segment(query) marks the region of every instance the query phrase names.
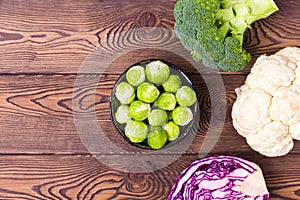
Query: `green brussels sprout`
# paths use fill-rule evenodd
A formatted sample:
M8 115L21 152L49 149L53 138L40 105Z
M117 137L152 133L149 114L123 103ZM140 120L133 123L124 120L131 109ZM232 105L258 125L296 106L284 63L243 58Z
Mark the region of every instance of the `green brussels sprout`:
M172 114L172 118L174 122L178 125L183 126L188 124L193 118L193 114L190 108L181 106L179 106L173 110Z
M155 85L151 84L152 83L144 82L146 83L142 83L139 87L138 85L137 91L137 95L138 99L143 101L147 103L151 103L155 101L158 97L160 93L158 89Z
M117 110L115 114L116 120L118 122L121 124L123 124L128 123L126 122L130 119L129 112L129 107L126 105L120 105Z
M155 149L159 149L163 147L166 144L167 140L167 132L161 128L159 127L153 127L148 134L148 144L151 148Z
M168 120L168 116L167 112L161 109L153 109L150 113L148 117L149 124L152 126L161 126L165 124Z
M191 88L187 86L182 86L176 93L176 99L179 105L184 106L190 106L194 104L197 100L196 94L194 90Z
M180 131L180 129L178 125L172 121L170 121L164 125L163 128L167 133L168 137L168 140L171 141L172 141L178 138Z
M143 67L139 66L134 66L132 67L128 70L126 74L126 78L129 84L131 84L133 86L137 86L144 82L145 80L145 71Z
M179 76L177 75L170 75L167 81L162 84L163 87L166 92L171 92L175 93L181 86L182 82Z
M125 82L122 82L118 84L116 88L116 92L115 94L117 98L120 102L122 104L129 104L134 100L135 96L135 91L133 87L129 84Z
M131 142L135 143L139 143L143 141L147 138L148 132L148 126L143 122L136 121L132 120L129 120L126 125L125 128L125 134Z
M155 85L160 85L165 82L168 78L170 73L170 70L168 65L160 61L153 61L146 65L146 75L148 80L152 83L157 84Z
M148 104L139 100L136 100L131 103L129 107L129 114L131 118L137 121L141 121L145 120L148 116L150 112L150 104Z
M164 92L166 93L162 93L158 98L155 103L156 106L162 109L169 111L174 110L176 105L177 104L176 99L174 94L169 92Z

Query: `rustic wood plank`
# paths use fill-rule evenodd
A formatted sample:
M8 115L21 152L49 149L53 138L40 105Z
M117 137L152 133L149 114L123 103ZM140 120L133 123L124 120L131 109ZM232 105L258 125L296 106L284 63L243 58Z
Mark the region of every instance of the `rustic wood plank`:
M79 85L73 88L76 75L40 75L0 76L0 97L1 101L0 112L0 142L1 148L0 153L16 154L17 153L41 153L45 154L58 153L69 153L84 154L89 153L81 141L76 128L73 117L73 112L80 117L78 126L88 125L92 122L99 123L108 139L112 141L115 145L124 149L119 153L130 151L136 152L141 150L135 147L127 145L127 143L118 133L111 122L109 114L109 100L112 87L119 75L109 75L107 74L100 77L100 81L98 82L99 75L85 75L77 76ZM218 141L212 150L213 153L244 152L253 152L248 146L243 138L237 134L232 125L231 118L231 109L236 97L234 89L242 85L246 77L243 75L223 75L222 80L224 84L227 98L223 99L221 94L216 90L209 94L206 84L199 74L188 74L194 83L198 96L200 108L200 125L196 132L191 133L191 138L196 136L191 146L186 152L192 154L199 153L204 140L207 135L208 130L215 132L220 131L221 135ZM219 130L217 127L211 126L211 114L212 101L217 105L227 102L225 121L223 130ZM214 85L215 77L211 75L206 75L207 85L208 83L218 88L218 84ZM300 153L299 142L295 142L295 147L292 153ZM95 122L89 116L92 114L95 108L97 118ZM90 134L94 134L95 139L99 138L98 130L92 130ZM104 148L92 153L107 153ZM95 94L95 107L93 107L93 99ZM171 151L174 153L184 153L182 151ZM222 113L214 113L218 116L222 117ZM75 100L72 104L73 95ZM95 92L92 88L96 88Z
M253 63L258 56L266 53L270 54L286 46L300 46L300 20L298 16L300 5L296 0L276 1L280 11L265 19L253 24L252 29L248 30L244 46L253 56L251 64L241 71L222 76L226 90L226 98L222 99L218 92L209 93L199 72L214 76L212 71L205 68L199 62L192 67L189 55L172 32L174 23L173 8L176 0L162 1L127 1L119 0L113 1L91 0L38 1L0 0L0 130L0 199L164 199L179 173L200 155L207 155L200 150L208 130L219 131L217 127L208 127L212 113L212 102L219 104L227 102L226 118L222 134L209 155L234 155L251 160L259 164L263 169L272 199L300 199L299 159L300 151L300 142L295 142L295 147L287 156L276 158L266 158L250 149L243 138L237 134L232 125L230 114L235 97L234 89L242 84ZM167 60L177 65L185 71L195 84L202 110L200 127L192 144L186 152L174 151L169 154L182 156L171 165L153 172L141 174L125 173L97 162L96 157L120 161L120 156L130 158L131 151L135 155L147 152L127 145L113 127L109 117L109 98L113 84L127 67L141 59L157 58ZM82 120L78 125L86 124L95 107L97 118L96 123L101 124L106 136L112 143L121 148L119 152L108 152L103 148L91 153L81 141L74 122L73 114L81 116ZM104 70L98 82L99 75L97 70L80 70L85 60L93 52L98 54L90 63ZM141 32L127 31L136 28L149 28L152 27L163 28L164 32ZM116 162L114 167L129 168L128 163ZM160 160L164 160L168 155L155 155ZM212 86L217 86L212 78L208 80ZM75 77L78 72L88 74L84 76ZM152 34L155 40L145 38ZM155 169L155 163L147 163ZM217 120L221 113L215 113ZM99 139L96 132L93 139ZM129 42L134 46L128 49ZM79 84L74 87L75 79Z
M117 31L124 31L133 28L157 26L172 28L172 12L165 12L166 8L171 11L175 1L155 1L150 4L146 1L115 1L111 2L94 0L90 1L81 0L76 2L68 0L62 2L60 1L48 2L33 0L28 3L22 1L16 0L14 1L1 1L0 14L1 23L0 27L1 37L0 43L1 48L0 52L2 63L1 68L1 72L6 73L22 72L27 73L76 73L81 63L84 59L95 47L99 46L99 41L111 37ZM156 4L155 8L152 4Z
M60 156L56 155L42 156L37 155L25 156L19 156L1 156L0 167L0 199L26 199L35 200L58 199L87 199L91 200L98 199L152 199L163 200L169 192L177 176L193 161L200 158L196 156L187 155L183 156L171 165L157 171L140 174L121 172L106 166L90 156ZM278 159L263 158L262 156L255 156L247 154L237 154L233 156L243 157L259 164L263 171L271 197L270 200L294 199L299 199L300 173L299 168L295 166L286 167L288 163L300 163L300 158L293 155L289 155ZM124 164L116 161L116 165L122 165ZM112 155L109 159L114 159Z
M98 76L94 75L78 76L79 83L74 89L73 86L76 76L56 75L57 76L41 75L32 76L24 75L19 76L0 76L0 93L1 105L0 109L1 115L0 119L1 133L1 139L2 153L88 153L81 143L77 133L73 118L73 114L79 114L82 119L79 124L85 125L91 122L85 118L89 116L95 108L98 121L105 133L112 133L106 135L117 145L123 147L125 151L137 150L127 144L114 128L109 115L109 97L114 83L117 79L119 75L108 75L100 77L100 82L98 83ZM198 152L199 146L202 142L209 127L211 112L211 100L217 102L221 95L214 91L211 98L204 82L198 74L192 74L191 78L195 85L198 95L199 103L201 107L201 120L198 134L193 152ZM220 144L218 149L222 147L224 151L235 151L235 147L231 148L231 140L237 138L237 142L243 142L243 139L239 137L235 134L231 134L234 130L231 125L230 108L235 99L234 88L238 87L244 80L245 76L223 76L223 80L226 86L228 107L226 117L225 126L222 137L230 138L225 140L225 145L228 140L228 149ZM93 95L95 95L95 107L93 107ZM209 79L211 84L213 84L214 79ZM75 100L72 104L73 95ZM93 88L98 88L94 91L93 92ZM95 136L99 135L95 132Z
M135 48L142 48L143 42L135 37L126 38L122 33L135 28L158 27L172 30L174 25L173 10L176 0L164 1L153 0L150 5L146 0L136 2L132 0L128 1L117 0L112 2L92 0L93 1L80 0L75 2L70 0L48 2L33 0L26 2L18 0L11 1L1 1L0 10L0 58L1 62L0 73L73 73L77 73L83 61L95 48L106 49L108 53L124 53L125 43L129 40L133 45L136 41ZM252 29L248 31L245 40L245 47L253 56L251 64L239 73L248 73L251 66L258 56L264 54L270 54L286 46L300 46L299 23L298 13L300 6L295 0L275 1L281 10L267 18L253 24ZM187 54L176 38L166 34L160 34L158 38L148 41L157 50L164 46L178 45L181 54ZM168 58L168 51L161 55L157 54L149 54L144 49L132 57L125 56L122 60L126 66L132 64L135 58L141 59L152 57L156 55L163 58ZM119 69L117 65L109 68L114 71Z
M120 76L119 74L104 74L102 75L81 75L77 76L73 75L26 75L12 76L8 75L0 76L0 99L1 103L0 110L1 114L8 114L24 116L40 116L71 117L73 113L88 114L96 111L99 120L110 120L109 112L110 104L110 98L113 86ZM234 89L242 85L246 77L242 75L237 76L229 75L220 76L218 75L206 75L202 76L195 73L193 74L187 74L195 87L198 97L200 106L204 114L208 115L211 111L212 100L214 103L221 99L222 95L225 97L225 92L230 96L228 100L231 103L235 97L234 93ZM218 93L223 91L222 94Z

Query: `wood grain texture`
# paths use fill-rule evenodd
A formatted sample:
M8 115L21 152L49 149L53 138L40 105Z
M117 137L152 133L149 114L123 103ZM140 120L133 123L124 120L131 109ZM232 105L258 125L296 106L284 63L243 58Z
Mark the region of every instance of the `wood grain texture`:
M253 56L250 65L240 72L230 73L221 72L226 94L219 90L214 71L207 69L200 63L193 64L188 52L183 48L173 31L174 20L173 9L176 0L159 1L133 0L123 1L84 0L42 1L0 0L0 160L0 200L50 200L63 199L98 200L115 199L129 200L138 199L161 200L165 199L177 176L193 161L204 155L208 156L227 155L238 156L255 162L262 167L271 196L271 200L300 200L300 142L295 142L295 147L287 156L276 158L267 158L250 149L243 138L237 134L232 125L231 108L236 98L234 89L242 85L253 63L259 55L273 53L286 46L300 46L300 20L299 15L300 5L298 0L275 1L281 10L265 19L254 23L245 38L244 46ZM162 163L171 155L179 155L180 158L162 169L146 173L126 173L116 169L131 168L127 161L119 158L125 155L129 160L132 152L135 156L148 152L128 145L115 130L109 116L109 105L110 95L113 85L123 71L131 65L141 60L152 58L162 59L171 62L180 68L189 76L196 88L201 110L199 126L191 135L193 142L186 151L179 150L157 155L157 160ZM115 152L108 152L104 147L90 153L77 130L78 126L94 123L101 125L107 139L122 150ZM221 131L221 135L208 155L200 150L210 129L214 133ZM210 125L222 117L223 113L217 110L226 102L225 122L223 129ZM94 55L91 63L94 70L82 70L90 54ZM89 133L93 139L98 140L97 129ZM150 161L145 163L154 169L160 166ZM110 160L113 166L107 166L97 160L105 161ZM73 115L82 117L76 125ZM217 89L209 93L207 84ZM89 117L95 112L97 119L93 121ZM214 113L211 108L217 108ZM98 74L100 68L103 72Z
M92 122L87 117L95 111L98 120L94 123L99 123L108 138L116 145L123 148L124 152L129 151L138 151L139 149L135 147L127 145L127 143L120 135L114 127L110 119L109 107L110 95L113 85L119 76L118 74L107 75L107 74L100 77L97 75L38 75L0 76L0 97L1 101L0 112L0 129L1 127L0 137L1 153L15 154L22 153L35 153L33 154L45 153L84 154L89 153L81 141L74 123L73 114L79 113L82 118L82 126ZM232 125L231 114L231 108L236 98L234 89L243 84L246 76L242 75L223 75L222 80L224 84L227 98L223 99L220 93L213 92L210 94L204 81L199 74L188 74L194 84L198 95L200 110L200 118L199 127L196 134L191 135L196 138L186 153L191 154L199 153L208 130L213 130L218 131L216 127L210 126L211 122L211 110L212 104L227 103L224 126L221 135L212 151L213 153L244 152L252 151L248 146L243 138L237 134ZM219 85L214 85L215 77L211 75L206 75L207 84L211 84L216 87ZM295 142L295 147L292 152L300 155L299 142ZM80 81L76 88L72 88L76 77ZM103 150L92 153L100 154L107 153ZM94 138L98 137L96 129ZM213 113L218 117L219 113ZM175 153L185 153L183 152L172 152ZM74 96L74 102L71 101Z
M0 141L2 148L1 153L86 153L86 150L80 142L73 119L73 114L80 114L83 120L79 123L91 123L84 118L95 112L99 123L105 132L114 134L108 136L115 143L129 150L125 142L118 133L110 120L109 105L112 88L119 75L112 74L99 77L98 75L83 75L79 76L71 75L38 75L0 76L0 114L1 112L0 120L1 134ZM210 94L204 81L199 74L190 74L190 77L195 86L198 95L201 112L198 134L195 143L201 143L209 127L211 116L211 108L212 104L227 103L226 118L222 137L237 138L237 143L244 141L235 134L231 134L233 128L231 124L230 107L236 98L234 89L243 83L245 76L223 75L222 80L225 84L226 94L226 99L222 99L220 94L214 91ZM205 80L217 88L219 85L214 85L215 77L208 75ZM196 152L200 145L195 145L189 152ZM72 88L76 77L79 83L76 88Z
M28 2L17 1L1 1L0 32L1 32L0 51L2 63L1 72L8 73L22 72L43 73L76 73L81 63L84 59L95 47L99 46L100 41L113 36L114 32L140 27L158 25L170 28L172 27L172 12L165 12L166 8L171 11L175 1L155 1L150 4L146 1L100 1L96 0L88 1L83 0L74 2L70 0L64 1L54 1L50 3L35 0ZM158 5L153 8L153 4Z
M112 199L116 200L133 199L149 199L161 200L165 199L174 182L176 177L192 162L198 159L196 155L191 156L187 155L183 156L171 165L157 171L142 174L128 173L121 172L110 168L99 162L94 158L90 156L33 156L1 156L0 167L0 199L10 199L43 200L53 199L92 200ZM299 168L295 167L286 168L286 170L280 171L287 165L279 159L267 159L268 165L261 160L261 156L252 156L245 154L237 154L234 156L241 156L260 164L265 175L267 185L271 194L271 200L293 199L294 200L299 199L299 185L300 173ZM286 157L286 162L300 162L299 158L295 159L291 154ZM109 159L114 159L112 155ZM115 163L121 165L124 163Z
M0 72L5 73L77 73L86 56L90 54L94 49L108 42L109 51L116 51L121 52L125 50L122 44L126 38L119 35L134 28L159 27L172 30L174 25L173 10L176 0L166 1L151 1L150 5L147 0L137 1L106 1L90 0L92 1L80 0L75 2L70 0L60 1L52 1L50 4L43 1L32 0L28 2L17 0L11 1L1 1L0 13L0 55L1 65ZM251 29L245 38L245 47L253 56L252 64L259 55L272 53L286 46L300 46L299 32L300 30L299 23L298 11L300 7L296 0L278 1L275 2L279 5L280 10L266 19L254 23ZM173 43L176 38L171 37L168 34L159 36L162 38L151 42L162 45L165 43ZM136 46L142 46L143 43L137 37L129 39L131 43L137 42ZM141 51L139 57L147 57L147 53ZM241 72L247 73L251 65ZM180 51L185 52L182 46ZM121 37L114 37L117 35Z

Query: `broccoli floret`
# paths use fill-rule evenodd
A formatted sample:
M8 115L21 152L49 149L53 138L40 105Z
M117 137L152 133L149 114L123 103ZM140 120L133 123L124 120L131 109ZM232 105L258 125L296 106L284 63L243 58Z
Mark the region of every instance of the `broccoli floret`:
M259 19L267 17L279 9L278 8L273 0L179 0L176 4L174 10L174 15L176 22L174 26L175 33L182 43L185 48L190 51L195 60L202 61L205 66L225 71L238 71L245 67L251 60L251 55L247 51L243 49L243 39L245 31L250 28L250 24Z

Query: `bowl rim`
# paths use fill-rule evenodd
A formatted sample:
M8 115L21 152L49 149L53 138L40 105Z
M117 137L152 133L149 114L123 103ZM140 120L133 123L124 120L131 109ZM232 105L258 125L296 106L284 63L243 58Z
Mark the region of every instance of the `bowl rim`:
M176 70L185 80L189 85L195 91L196 95L197 95L194 84L191 81L185 73L178 67L174 64L170 62L163 59L157 58L150 58L152 59L147 59L141 60L131 65L124 71L122 73L114 83L110 97L110 105L109 109L110 113L110 118L113 123L114 126L122 137L130 144L136 147L138 147L145 150L152 150L156 151L162 149L164 149L170 147L174 145L184 138L190 131L194 125L197 117L193 116L193 120L188 124L184 126L179 126L185 128L184 130L184 134L180 134L181 136L172 141L167 141L167 142L162 148L158 149L154 149L147 145L141 143L137 143L131 142L124 132L117 124L119 124L115 119L112 107L113 105L113 97L115 97L115 93L116 87L124 78L125 77L126 79L126 74L131 67L138 65L144 65L154 61L160 61L166 64L170 67ZM199 107L198 97L197 99L193 106L193 109L191 109L194 114L199 113L200 108ZM136 87L132 86L134 87L136 92Z

